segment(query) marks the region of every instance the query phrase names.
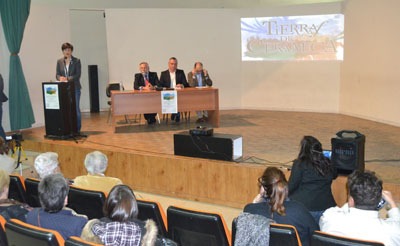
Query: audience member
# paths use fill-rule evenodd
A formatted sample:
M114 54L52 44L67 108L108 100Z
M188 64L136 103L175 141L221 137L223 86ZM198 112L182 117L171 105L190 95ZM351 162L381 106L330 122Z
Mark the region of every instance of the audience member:
M82 239L90 242L101 243L105 245L123 245L127 246L146 245L155 245L157 238L157 227L154 222L155 221L149 220L143 222L137 219L138 212L138 208L135 196L132 190L128 186L122 185L116 185L111 191L104 205L103 211L105 217L99 220L98 219L90 220L85 227L82 233Z
M5 132L2 126L2 121L3 111L2 104L8 100L7 96L4 93L4 83L2 75L0 73L0 138L1 136L4 140L6 137Z
M102 191L108 194L115 185L122 184L122 182L120 179L112 177L106 177L104 174L107 168L108 162L107 156L102 153L103 152L98 151L94 151L86 155L84 163L86 169L89 174L81 176L76 177L74 181L74 185L84 188Z
M336 169L333 168L329 159L323 155L321 143L315 138L311 136L305 136L301 141L301 147L298 157L293 164L288 184L289 186L289 197L301 203L310 211L317 223L319 223L319 220L323 212L328 208L337 206L332 194L331 187L332 182L337 176Z
M319 229L319 227L307 209L301 204L288 198L288 183L282 171L274 167L268 167L258 181L261 187L258 202L246 205L244 209L244 212L261 215L272 219L278 223L281 224L293 225L298 231L302 245L308 246L312 232Z
M47 229L58 231L64 239L66 239L71 236L75 236L80 237L83 228L87 222L86 216L82 215L77 215L73 210L65 208L68 201L68 197L69 187L64 177L60 174L49 174L40 181L38 189L41 208L37 208L31 211L27 215L27 223Z
M45 152L47 153L43 153L36 157L35 161L34 162L34 167L40 179L42 179L47 176L47 175L52 174L60 173L60 171L58 159L58 154L54 152Z
M7 220L14 218L20 220L24 222L26 221L26 215L28 212L30 208L25 204L20 203L11 199L8 199L9 187L10 182L10 178L7 172L1 168L0 169L0 215L6 219Z
M171 57L169 60L168 65L168 70L161 72L159 85L160 87L169 88L180 88L189 87L188 83L187 82L185 74L183 70L177 69L178 63L177 59L175 57ZM175 120L176 122L180 122L180 113L176 113L178 114L171 114L171 120Z
M136 73L135 75L134 84L134 89L137 90L148 90L152 89L159 84L159 80L156 72L150 72L149 70L149 66L147 62L140 62L139 67L140 73ZM157 121L155 120L156 113L152 113L150 114L144 114L144 118L147 120L148 124L153 124Z
M16 166L15 160L7 154L10 152L8 146L5 141L1 136L0 138L0 168L4 169L8 174L12 174L13 173Z
M383 191L382 181L376 177L374 172L367 171L363 172L356 170L348 177L348 183L349 195L348 202L342 207L335 207L327 209L321 218L320 223L321 231L341 236L381 242L388 246L396 246L400 245L400 211L391 194L389 191ZM388 218L384 219L379 217L378 205L383 198L391 209L388 212Z
M190 72L188 74L188 82L189 86L194 87L199 87L212 86L212 81L208 72L206 69L203 69L203 64L200 62L196 62L194 65L194 69ZM208 112L206 111L196 111L198 118L197 123L199 123L204 122L208 120Z

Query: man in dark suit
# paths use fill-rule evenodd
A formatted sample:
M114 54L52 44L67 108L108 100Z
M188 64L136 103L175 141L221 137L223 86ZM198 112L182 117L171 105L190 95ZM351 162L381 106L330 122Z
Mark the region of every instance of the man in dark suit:
M6 95L5 95L3 91L4 89L4 84L3 79L0 73L0 135L5 141L6 139L6 138L4 130L2 126L2 115L3 111L2 106L3 102L6 102L8 99Z
M64 57L57 60L56 74L56 80L63 82L74 82L75 98L76 105L77 123L77 132L80 133L81 129L81 115L79 103L80 103L81 89L80 79L81 75L81 64L80 59L72 56L73 46L69 43L63 43L61 49Z
M192 71L188 73L188 82L191 87L199 87L212 86L212 81L208 72L206 69L203 69L203 64L200 62L196 62ZM196 111L198 118L197 123L199 123L204 122L208 120L208 112L206 111Z
M161 72L160 80L159 85L160 87L171 88L180 88L189 87L188 83L187 82L185 74L183 70L177 69L178 63L176 58L172 56L169 60L168 65L169 69L165 71ZM180 113L176 113L178 114L172 114L171 116L171 120L175 120L177 122L181 121L180 120Z
M156 72L151 72L149 71L149 67L147 62L141 62L139 66L140 73L135 73L134 88L136 90L150 90L152 89L159 84L159 81L158 76ZM152 113L150 114L144 114L144 117L147 121L149 125L154 124L156 121L155 117L157 113Z

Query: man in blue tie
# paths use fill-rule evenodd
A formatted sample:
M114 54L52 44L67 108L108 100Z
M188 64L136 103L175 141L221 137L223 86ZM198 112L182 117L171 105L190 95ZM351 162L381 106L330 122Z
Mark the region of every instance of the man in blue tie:
M188 84L192 87L199 87L212 86L212 81L206 69L203 69L203 64L200 62L196 62L192 71L188 73ZM196 111L198 118L197 123L199 123L204 122L208 120L208 115L207 111Z
M159 80L156 72L153 72L149 71L149 66L147 62L140 62L139 67L140 73L136 73L135 75L134 84L134 89L137 90L152 90L159 82ZM149 114L144 114L144 117L147 121L150 126L156 122L155 116L156 118L156 113L147 113Z

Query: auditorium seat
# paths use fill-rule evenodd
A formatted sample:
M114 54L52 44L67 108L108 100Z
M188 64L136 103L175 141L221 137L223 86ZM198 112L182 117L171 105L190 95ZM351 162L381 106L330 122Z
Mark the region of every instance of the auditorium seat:
M65 246L100 246L103 244L98 244L85 241L80 238L73 236L71 237L69 237L65 242Z
M6 245L4 246L8 245L7 238L5 232L5 227L6 219L5 221L4 217L0 216L0 244L1 246Z
M79 187L71 185L68 196L68 203L67 207L72 209L79 214L83 214L88 216L88 219L92 219L95 218L99 219L103 217L103 206L106 199L106 196L105 192L86 189Z
M34 226L15 219L11 219L11 220L7 222L5 226L7 238L9 245L16 246L27 246L25 245L34 246L53 246L64 245L64 240L60 234L54 230L50 230Z
M206 212L188 209L172 206L167 208L168 232L169 238L171 239L180 245L218 245L225 246L230 245L231 236L228 230L222 215L216 213Z
M111 91L120 91L124 90L123 84L121 89L121 83L117 82L111 82L107 85L106 90L106 96L109 98L111 98ZM111 112L112 104L110 99L108 102L107 102L110 107L109 108L108 114L108 118L107 122L110 123L111 117ZM129 120L127 116L125 114L125 119L128 124L129 122Z
M319 231L314 231L311 238L311 246L345 246L349 245L368 246L384 246L384 244L379 242L362 240L351 238L334 235L326 233Z
M144 221L148 219L152 219L157 225L159 234L165 237L167 237L167 228L166 230L167 220L165 214L161 206L158 202L154 201L145 200L139 199L137 199L138 211L139 209L138 219Z
M232 226L231 239L232 237L231 242L233 246L235 242L236 230L237 226L237 222L238 218L236 216L232 221Z
M291 225L287 225L281 224L271 223L270 226L270 246L279 246L283 245L288 246L301 246L301 242L299 236L295 227Z
M277 246L281 245L294 246L301 246L301 242L298 235L296 228L290 225L285 225L281 224L271 223L270 226L270 246ZM237 223L237 218L234 218L232 222L232 245L234 245L236 233Z
M8 198L11 199L13 199L22 203L27 203L26 191L25 189L24 180L22 176L18 175L9 175L10 179L9 190Z
M32 178L27 178L24 183L25 183L26 192L27 202L31 207L39 207L41 206L38 193L38 188L40 181L40 180Z

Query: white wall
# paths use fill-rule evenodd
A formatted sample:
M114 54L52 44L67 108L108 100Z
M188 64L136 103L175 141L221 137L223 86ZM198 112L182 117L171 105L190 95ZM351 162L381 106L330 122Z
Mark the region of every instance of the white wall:
M28 88L33 108L36 123L32 126L39 126L44 125L44 119L41 83L47 81L55 79L56 60L62 55L61 50L61 43L69 41L70 35L68 10L59 8L35 5L31 5L30 15L27 21L24 36L21 47L20 53L20 57ZM5 42L2 27L0 27L1 32L0 37L0 71L5 79L5 91L8 96L9 53ZM6 131L10 130L9 124L8 107L8 103L3 105L3 125Z
M242 93L241 96L241 107L248 109L265 109L295 111L339 112L340 61L281 61L277 62L267 61L247 61L242 63L241 82ZM332 14L337 13L341 13L341 3L333 3L331 4L321 4L290 6L260 9L238 10L240 17L288 16L293 15ZM240 52L240 50L235 50L235 52Z
M347 2L344 6L345 20L345 50L341 76L340 107L340 112L347 114L400 126L400 64L399 60L400 54L400 34L399 30L400 18L398 12L400 9L400 1L396 0L352 0Z
M88 73L88 65L97 65L98 69L99 95L100 109L108 109L107 101L108 100L105 94L106 87L108 83L108 62L107 51L106 30L104 14L104 11L100 10L70 10L71 38L74 49L73 55L80 58L82 67L81 78L81 86L82 84L80 107L82 111L90 112L89 86Z
M106 9L106 16L107 38L110 80L122 80L126 89L133 89L134 73L139 72L139 62L148 60L151 70L159 73L167 69L168 59L173 56L177 57L179 69L184 69L186 74L191 71L196 61L202 61L205 68L209 71L215 87L220 88L220 108L240 108L240 102L240 20L235 17L235 11L220 9Z
M400 125L400 109L397 105L400 92L400 70L398 64L400 36L397 25L400 21L398 12L400 2L396 0L348 0L344 6L345 22L345 49L343 65L337 62L240 62L240 17L315 14L340 12L341 4L324 4L297 6L275 7L262 9L108 9L106 20L110 79L123 80L127 88L132 88L133 74L138 72L138 63L143 60L148 60L152 70L159 72L166 69L169 56L176 56L186 73L190 71L194 62L200 60L204 62L220 92L220 108L249 108L333 112L338 112L393 124ZM61 55L60 44L71 40L68 9L32 5L20 54L34 110L36 122L35 126L44 125L41 82L54 79L56 61ZM0 71L7 82L9 54L0 26ZM8 104L4 104L3 124L9 131L8 114ZM8 95L8 83L4 86Z
M266 9L239 9L235 10L217 9L112 9L106 10L107 35L108 46L110 79L123 81L126 88L132 89L133 74L138 72L138 64L143 60L147 60L152 70L159 72L167 69L167 61L170 56L177 56L180 66L186 73L190 71L195 61L200 60L209 71L214 82L214 86L220 88L220 108L248 108L304 111L339 112L340 61L321 62L241 62L240 25L240 17L263 16L278 16L341 13L341 4L334 3L284 7L273 7Z

